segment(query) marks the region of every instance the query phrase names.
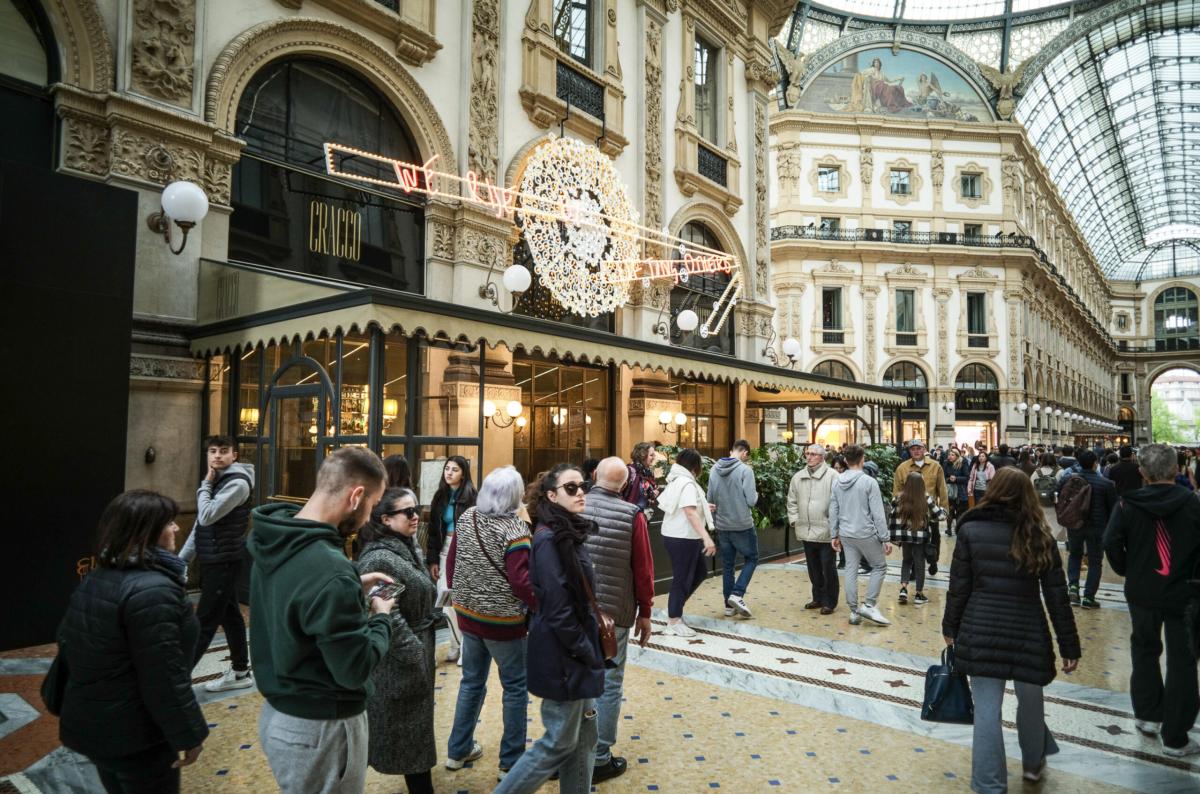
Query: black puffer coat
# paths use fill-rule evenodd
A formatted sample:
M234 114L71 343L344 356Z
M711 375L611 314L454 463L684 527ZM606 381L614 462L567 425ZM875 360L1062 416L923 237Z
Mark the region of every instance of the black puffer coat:
M1061 558L1057 546L1052 547L1053 564L1040 578L1020 570L1009 555L1013 530L1012 518L996 507L971 510L961 518L950 574L950 584L943 621L943 635L954 638L959 669L966 674L1045 685L1056 677L1055 656L1046 615L1048 610L1057 637L1060 653L1064 659L1080 659L1080 644L1069 600Z
M165 741L179 752L202 744L208 733L207 723L192 691L191 665L200 627L185 596L182 577L153 561L145 567L124 569L98 568L89 574L73 593L58 636L70 672L60 722L60 739L65 746L89 757L109 759L130 755Z

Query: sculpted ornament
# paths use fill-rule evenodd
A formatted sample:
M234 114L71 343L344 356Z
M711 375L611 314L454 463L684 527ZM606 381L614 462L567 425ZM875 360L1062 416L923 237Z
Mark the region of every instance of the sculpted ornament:
M793 53L787 48L776 45L775 49L780 61L786 72L788 85L784 96L787 107L794 107L798 103L801 91L802 77L804 73L807 56L802 53Z
M107 173L109 165L109 131L104 127L90 123L79 118L69 117L65 120L67 124L67 144L63 164L68 168L95 175L102 175Z
M496 79L498 68L498 45L497 0L476 0L473 11L473 54L471 91L469 108L470 116L470 128L468 148L468 162L470 169L492 180L496 179L498 167L498 85Z
M860 153L860 178L864 186L869 186L873 175L873 155L871 147L864 147Z
M1002 120L1011 121L1015 109L1014 94L1015 87L1019 84L1030 61L1026 60L1015 68L1003 73L993 67L982 64L977 65L998 93L997 106L997 112Z
M184 106L191 105L194 70L195 8L194 0L135 0L133 10L132 67L132 85L135 90Z

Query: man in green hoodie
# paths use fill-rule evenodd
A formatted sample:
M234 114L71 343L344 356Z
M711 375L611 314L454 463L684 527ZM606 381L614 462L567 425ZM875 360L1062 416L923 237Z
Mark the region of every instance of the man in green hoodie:
M383 493L386 474L379 457L367 450L348 446L329 455L318 470L316 490L301 509L291 504L268 504L252 511L252 531L247 544L252 559L250 651L259 689L266 700L259 717L259 739L282 792L363 792L367 762L367 719L365 711L372 671L390 648L392 599L373 597L368 605L365 595L373 585L392 581L382 574L359 575L343 552L344 539L365 523Z

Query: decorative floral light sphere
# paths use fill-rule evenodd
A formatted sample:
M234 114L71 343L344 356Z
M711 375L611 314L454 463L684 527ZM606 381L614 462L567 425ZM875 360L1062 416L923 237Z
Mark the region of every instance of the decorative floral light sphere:
M681 331L688 332L695 330L699 322L699 318L695 311L689 309L685 309L679 313L676 319L677 326Z
M528 290L531 284L532 276L528 269L521 265L514 264L508 267L504 272L502 277L502 281L506 289L515 293L522 293Z
M562 306L580 316L596 316L614 311L629 300L629 281L621 277L627 262L638 260L637 212L610 158L596 147L573 138L557 138L543 142L529 154L520 184L521 204L517 212L539 280Z

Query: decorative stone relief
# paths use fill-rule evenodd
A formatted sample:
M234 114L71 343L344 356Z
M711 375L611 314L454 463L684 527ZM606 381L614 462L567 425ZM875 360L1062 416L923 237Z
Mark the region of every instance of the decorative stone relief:
M777 178L782 191L789 194L796 194L798 190L802 167L798 145L793 144L779 148L777 155Z
M933 289L933 294L937 303L938 364L938 380L939 386L949 386L949 369L948 356L949 348L948 325L948 302L953 290L943 287Z
M67 168L99 176L107 174L109 166L109 132L106 127L74 117L66 117L66 126L64 164Z
M502 269L508 265L508 246L501 238L474 228L463 228L459 248L463 253L463 257L474 261L481 266L490 268L494 267Z
M648 15L646 19L645 46L645 96L644 155L645 177L643 201L644 225L652 230L662 228L663 203L662 100L662 57L661 50L662 24ZM663 252L652 252L648 250L646 256L661 256Z
M431 222L432 252L435 257L450 260L454 258L454 228L444 223Z
M231 164L207 156L204 162L204 181L205 189L211 203L219 205L228 205L230 201L231 185Z
M203 381L205 376L205 360L134 354L130 356L130 376L137 378L151 378L175 380Z
M934 150L931 154L931 181L935 191L940 191L944 182L944 167L943 152L940 150Z
M872 178L873 170L873 155L871 147L864 147L860 152L860 178L862 183L865 187L869 186Z
M864 302L865 338L865 377L868 382L873 383L875 378L876 366L876 299L879 292L879 287L874 285L864 285L861 289Z
M131 73L131 86L135 91L164 100L182 107L191 107L194 81L195 0L134 0L132 12L133 25L131 47L132 62Z
M498 86L496 78L498 71L498 41L499 35L498 0L476 0L473 5L472 24L472 78L471 82L468 168L491 180L496 180L498 171Z
M755 294L759 300L766 300L767 294L770 246L768 240L769 232L768 207L767 148L767 106L765 100L759 101L756 97L755 106L754 153L755 187L755 246L756 268Z
M198 182L203 182L203 156L193 149L175 144L166 144L122 128L114 128L112 136L111 173L161 184L180 179Z

